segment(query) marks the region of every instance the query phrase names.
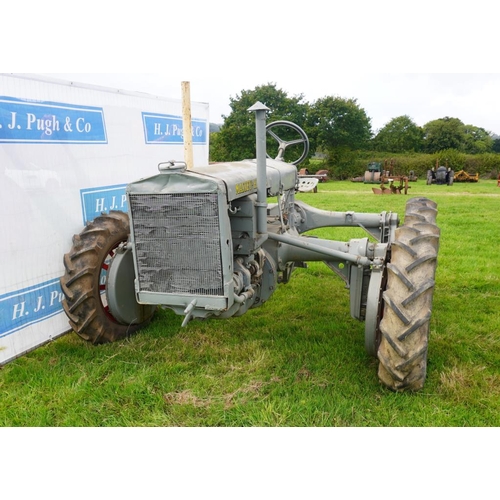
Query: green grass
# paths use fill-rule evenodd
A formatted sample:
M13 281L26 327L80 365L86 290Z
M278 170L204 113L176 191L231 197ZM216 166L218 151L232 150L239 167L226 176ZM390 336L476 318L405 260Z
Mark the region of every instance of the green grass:
M348 182L331 182L319 185L319 192L297 196L316 207L337 211L351 210L368 212L393 211L403 215L406 201L412 196L426 196L438 202L441 239L431 329L427 381L423 390L415 394L395 394L383 388L377 380L377 362L364 352L364 325L350 317L348 293L340 279L321 263L311 263L308 269L297 269L289 284L280 286L268 303L239 318L193 322L181 330L181 318L166 310L159 311L150 326L123 342L94 347L70 333L4 366L0 371L0 426L232 426L500 426L500 272L498 264L500 190L493 181L447 186L427 186L421 181L411 184L410 196L375 196L368 185ZM342 240L365 235L357 230L325 229L318 232L323 236Z

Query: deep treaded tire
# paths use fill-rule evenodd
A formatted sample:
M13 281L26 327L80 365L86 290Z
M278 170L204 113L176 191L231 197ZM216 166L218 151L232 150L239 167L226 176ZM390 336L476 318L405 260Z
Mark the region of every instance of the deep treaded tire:
M116 248L123 242L127 241L129 234L129 222L128 215L122 212L112 211L108 214L103 214L87 224L85 228L80 234L73 237L73 245L69 253L64 255L65 274L60 280L61 287L64 294L63 307L69 319L70 325L77 334L84 339L95 344L99 344L116 341L125 338L146 324L151 317L139 324L121 324L111 315L104 301L104 297L102 293L105 287L103 278Z
M407 202L404 224L396 230L395 240L391 246L391 259L388 265L388 278L386 290L383 294L384 312L380 325L381 341L378 352L379 364L379 379L388 388L395 391L416 391L421 389L425 382L427 367L427 352L432 306L440 231L436 224L437 204L425 198L413 198Z

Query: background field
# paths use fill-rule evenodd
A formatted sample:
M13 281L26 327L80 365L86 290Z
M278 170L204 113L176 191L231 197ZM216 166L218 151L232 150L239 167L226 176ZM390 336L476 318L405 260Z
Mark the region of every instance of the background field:
M308 426L404 427L500 426L500 272L498 264L500 233L499 218L500 190L494 181L448 186L427 186L423 180L411 184L410 196L378 196L371 194L371 186L347 181L321 184L318 193L299 194L299 198L317 207L337 211L351 210L371 212L394 211L403 216L405 203L412 196L427 196L438 203L441 237L430 339L428 374L424 390L415 394L395 394L380 386L377 376L377 360L368 357L364 350L364 324L350 318L348 294L339 278L320 262L295 271L290 284L280 286L269 302L239 318L222 321L193 322L181 330L181 318L168 311L159 311L151 325L131 338L116 344L92 347L71 333L0 368L0 426ZM316 234L341 240L364 235L363 231L323 229Z

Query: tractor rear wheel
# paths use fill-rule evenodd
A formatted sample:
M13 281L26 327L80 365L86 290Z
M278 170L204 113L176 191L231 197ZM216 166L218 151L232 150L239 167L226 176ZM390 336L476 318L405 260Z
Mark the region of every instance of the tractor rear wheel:
M383 294L384 306L383 318L380 323L381 339L377 355L379 359L379 379L388 388L395 391L415 391L421 389L425 382L427 367L427 352L432 306L440 231L436 224L437 204L425 198L414 198L407 202L404 224L396 230L395 240L391 246L391 258L388 266L387 287Z
M106 297L107 279L107 273L119 247L127 242L129 235L129 220L127 214L113 210L109 214L103 214L87 224L85 228L80 234L73 237L73 245L69 253L64 255L65 274L60 280L61 287L64 294L63 307L69 319L70 325L77 334L84 339L94 344L101 344L115 341L125 338L145 325L150 320L154 313L154 308L150 306L141 306L135 302L136 320L124 324L115 318L109 308Z

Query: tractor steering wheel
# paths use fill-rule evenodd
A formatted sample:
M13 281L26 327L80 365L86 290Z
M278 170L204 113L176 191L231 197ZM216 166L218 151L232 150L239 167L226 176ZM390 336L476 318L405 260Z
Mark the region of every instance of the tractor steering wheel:
M275 158L275 160L284 161L284 156L286 148L292 145L304 143L304 148L302 153L298 159L290 163L294 165L300 164L307 156L309 152L309 141L308 137L303 129L294 123L286 120L279 121L276 121L271 123L266 126L266 133L278 142L278 154ZM282 133L279 135L286 134L290 130L299 134L299 138L292 140L284 140L280 138L280 136L271 129L282 127ZM267 158L271 158L268 154Z

